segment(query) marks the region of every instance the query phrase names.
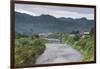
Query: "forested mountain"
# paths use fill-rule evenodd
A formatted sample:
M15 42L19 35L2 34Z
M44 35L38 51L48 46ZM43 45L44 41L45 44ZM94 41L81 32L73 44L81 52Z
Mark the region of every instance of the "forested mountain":
M33 16L25 13L15 12L15 31L22 34L30 34L40 32L64 32L68 33L74 31L72 30L77 30L81 32L84 31L90 31L90 30L93 26L94 21L93 20L89 20L85 18L76 19L70 18L60 17L62 18L57 18L53 16L49 15L43 15L45 14L38 16Z

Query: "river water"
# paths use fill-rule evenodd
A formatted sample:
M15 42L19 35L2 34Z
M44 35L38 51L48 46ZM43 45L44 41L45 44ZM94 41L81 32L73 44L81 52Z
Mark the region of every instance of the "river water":
M63 63L74 62L78 62L82 61L83 58L81 53L75 49L74 49L70 46L65 44L61 44L58 39L48 39L48 43L46 43L46 48L43 54L39 56L36 62L36 64L46 64L59 63Z

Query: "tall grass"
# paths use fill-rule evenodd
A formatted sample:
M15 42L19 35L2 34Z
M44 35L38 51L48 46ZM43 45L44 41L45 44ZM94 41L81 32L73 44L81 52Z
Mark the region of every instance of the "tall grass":
M15 65L26 65L35 64L37 58L44 52L45 48L45 39L39 38L37 38L33 36L24 36L16 34L15 38L16 36L15 43Z
M71 37L68 35L64 35L62 39L64 43L69 44L74 48L78 50L82 53L84 57L83 61L93 61L94 59L94 39L93 35L88 35L88 37L82 38L83 37L78 38L78 40L73 39L77 37Z

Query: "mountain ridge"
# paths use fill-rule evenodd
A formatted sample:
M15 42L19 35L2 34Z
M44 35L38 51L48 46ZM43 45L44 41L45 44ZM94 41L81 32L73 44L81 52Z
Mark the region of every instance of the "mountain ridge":
M30 34L40 32L64 32L68 33L74 30L78 30L82 32L83 31L85 31L82 29L86 29L86 31L90 31L90 30L93 26L93 24L94 20L89 20L85 18L76 19L70 18L61 17L63 18L57 18L51 15L46 14L46 15L43 14L39 16L32 16L25 13L23 13L15 12L15 31L22 34Z

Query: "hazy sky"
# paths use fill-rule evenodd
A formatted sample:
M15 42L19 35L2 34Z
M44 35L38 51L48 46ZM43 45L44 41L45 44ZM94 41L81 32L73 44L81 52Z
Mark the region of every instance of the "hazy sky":
M66 7L54 6L40 5L36 5L22 4L15 4L15 11L23 13L25 13L35 16L40 16L42 14L48 14L54 16L58 18L59 17L64 17L69 18L67 17L77 18L86 17L88 19L94 19L94 9L92 8L86 8L72 7Z

